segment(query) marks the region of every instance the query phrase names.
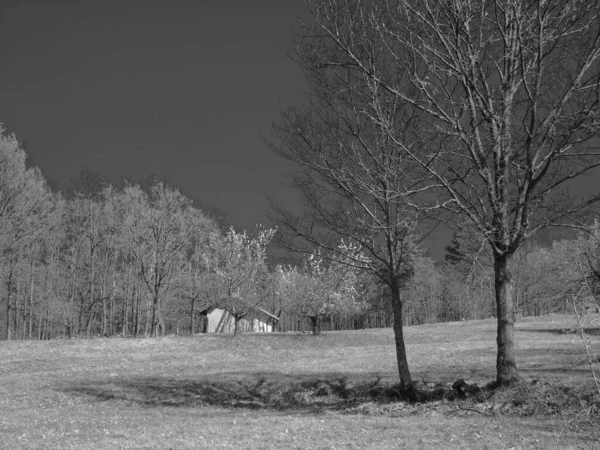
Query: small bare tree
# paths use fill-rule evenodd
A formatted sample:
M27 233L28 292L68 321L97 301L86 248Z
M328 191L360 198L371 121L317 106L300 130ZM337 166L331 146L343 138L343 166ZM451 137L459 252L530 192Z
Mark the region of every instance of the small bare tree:
M524 240L543 227L564 224L575 214L580 214L600 197L582 199L570 198L567 190L572 180L593 171L600 163L597 138L600 127L600 2L596 0L386 0L305 0L315 25L307 28L300 41L310 44L312 59L323 72L345 66L362 75L365 84L373 85L373 122L382 127L399 154L413 162L429 179L429 187L437 194L433 197L419 197L419 208L440 210L468 218L486 238L493 251L498 328L497 337L497 383L506 384L518 379L514 347L514 320L513 283L509 266L512 257ZM421 120L422 140L414 143L387 113L386 105L401 103ZM326 45L314 46L314 41L324 41Z
M272 200L272 219L279 225L278 242L293 250L310 254L315 247L323 249L323 256L374 274L390 290L393 315L398 372L401 384L410 396L412 383L403 334L403 302L399 291L412 275L412 259L417 252L420 237L416 227L423 217L410 205L422 192L422 181L414 162L405 157L387 132L386 125L374 119L383 117L404 135L404 141L419 142L419 116L412 114L415 108L407 108L388 94L386 104L379 102L382 93L369 74L350 64L322 64L337 50L329 40L321 39L318 30L307 30L305 38L300 38L293 56L305 72L310 87L305 104L287 109L274 126L270 147L278 155L294 163L296 170L290 176L291 184L299 193L303 211L297 214ZM380 50L373 46L363 49L375 61ZM338 247L341 239L350 246L345 249Z

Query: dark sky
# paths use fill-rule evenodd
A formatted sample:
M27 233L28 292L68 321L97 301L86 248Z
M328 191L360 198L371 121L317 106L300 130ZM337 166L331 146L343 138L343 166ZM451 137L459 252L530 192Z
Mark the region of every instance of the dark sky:
M300 16L304 14L303 0L0 0L0 121L22 141L32 159L48 177L64 186L84 167L104 173L116 181L127 175L135 181L153 174L181 187L186 194L223 209L234 224L248 229L258 222L265 222L265 191L293 201L294 195L283 185L288 166L267 149L260 134L267 136L282 107L300 102L304 83L300 69L285 56ZM596 190L600 174L578 182L579 186ZM433 244L434 253L441 257L447 237Z
M266 148L260 135L267 135L282 106L299 102L304 83L301 70L285 56L303 8L302 0L199 0L195 1L107 0L80 1L70 0L0 0L0 121L22 141L35 164L42 168L47 176L64 185L78 174L82 166L108 174L117 180L126 175L137 179L153 174L163 177L206 204L217 204L234 223L247 228L264 219L261 215L266 208L263 191L282 193L286 165Z

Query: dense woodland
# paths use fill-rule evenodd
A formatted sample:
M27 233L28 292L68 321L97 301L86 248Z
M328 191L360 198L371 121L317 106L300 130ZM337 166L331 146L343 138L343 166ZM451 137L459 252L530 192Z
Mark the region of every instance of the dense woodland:
M335 329L392 326L388 289L369 274L338 260L330 261L317 250L293 265L279 264L266 253L276 230L259 228L249 233L227 228L211 213L198 208L191 199L176 188L161 182L113 186L92 172L84 171L69 195L52 191L38 168L28 166L27 155L15 137L1 129L0 154L1 335L5 339L44 339L104 336L157 336L169 333L202 333L202 309L218 305L240 320L259 308L281 319L274 326L280 331ZM413 275L406 279L401 290L406 310L405 325L488 318L495 313L493 262L488 244L467 225L455 233L444 261L435 261L421 250L413 260ZM548 245L530 243L519 250L513 264L517 309L520 316L572 311L575 299L581 307L593 307L589 293L598 289L600 277L600 235L597 221L572 239L557 240ZM346 255L354 250L342 243Z

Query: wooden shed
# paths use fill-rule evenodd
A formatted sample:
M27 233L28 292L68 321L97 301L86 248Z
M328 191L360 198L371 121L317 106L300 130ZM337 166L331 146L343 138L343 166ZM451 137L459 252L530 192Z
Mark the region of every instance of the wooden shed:
M200 311L200 314L206 316L206 324L204 328L206 333L233 333L235 329L234 320L230 313L217 307L211 306ZM238 326L239 330L243 332L273 332L273 321L278 319L274 316L260 308L256 308L252 313L239 321Z

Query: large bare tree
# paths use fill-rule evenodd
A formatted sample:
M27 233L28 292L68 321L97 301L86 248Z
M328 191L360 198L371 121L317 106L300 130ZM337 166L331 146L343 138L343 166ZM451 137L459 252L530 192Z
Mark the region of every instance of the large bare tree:
M593 0L475 0L306 0L315 26L307 26L300 38L301 48L311 47L314 67L324 71L344 67L363 74L366 83L376 86L372 120L383 127L398 153L408 158L430 178L429 187L436 192L435 197L418 197L420 208L435 208L468 218L486 238L493 251L497 316L497 383L506 384L518 379L514 347L514 324L513 283L509 267L510 260L524 240L543 227L567 223L599 199L598 195L578 199L567 194L573 180L594 171L600 164L598 133L600 125L600 2ZM404 104L421 118L422 139L418 144L405 138L403 131L385 112L384 106L392 100Z

